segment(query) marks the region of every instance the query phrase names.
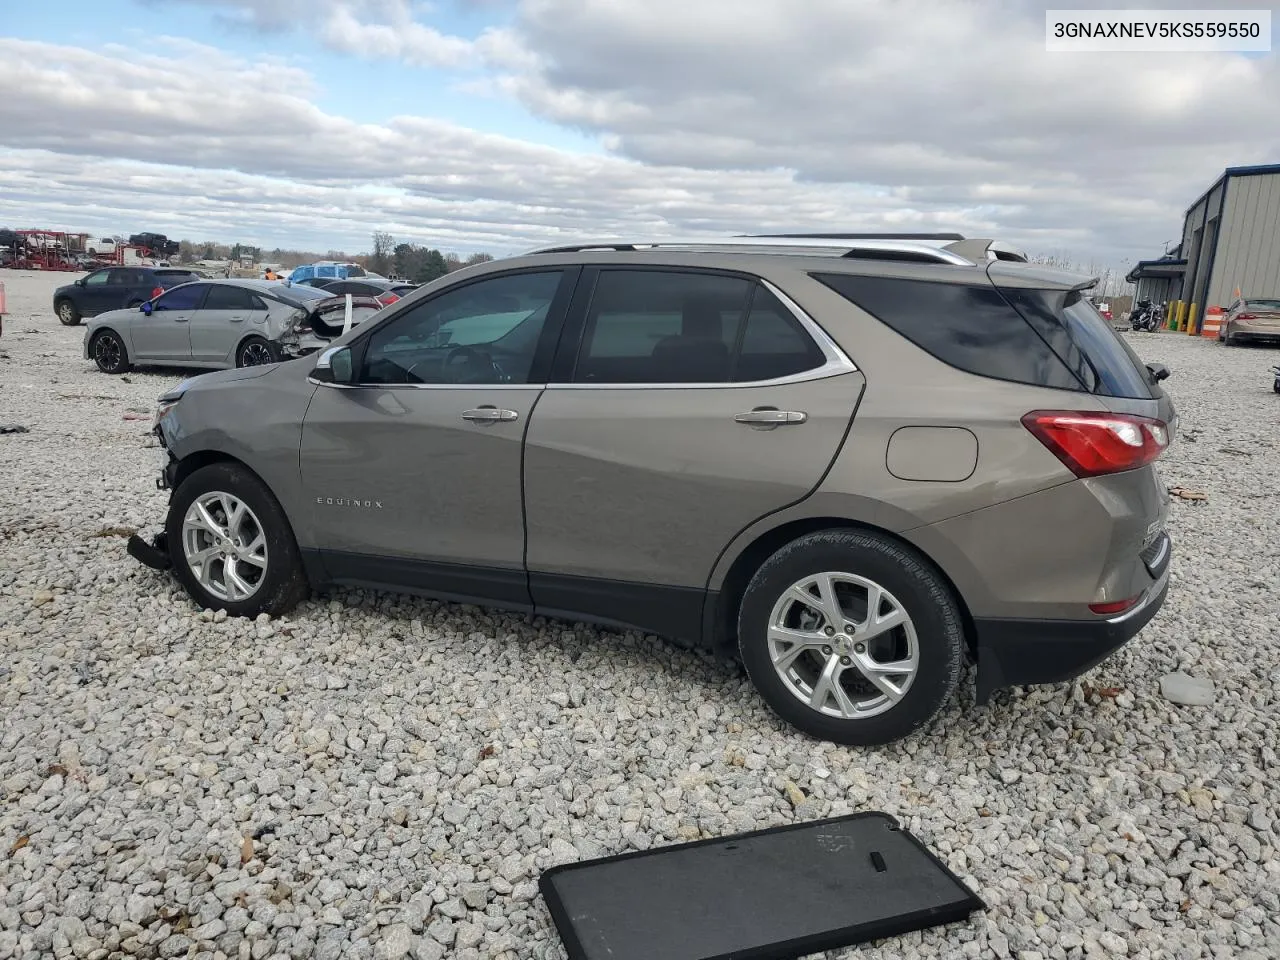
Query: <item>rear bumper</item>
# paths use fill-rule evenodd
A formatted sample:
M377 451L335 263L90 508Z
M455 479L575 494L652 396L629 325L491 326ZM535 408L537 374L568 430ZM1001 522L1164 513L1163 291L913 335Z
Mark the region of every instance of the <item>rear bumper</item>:
M1166 538L1166 549L1161 551L1159 575L1136 606L1115 617L1090 621L1060 620L975 619L978 670L977 702L984 705L995 691L1005 687L1066 682L1087 671L1112 655L1143 629L1161 608L1168 592L1170 565L1167 558L1171 546Z
M1227 333L1237 341L1280 342L1280 328L1272 327L1262 328L1237 326L1228 329Z

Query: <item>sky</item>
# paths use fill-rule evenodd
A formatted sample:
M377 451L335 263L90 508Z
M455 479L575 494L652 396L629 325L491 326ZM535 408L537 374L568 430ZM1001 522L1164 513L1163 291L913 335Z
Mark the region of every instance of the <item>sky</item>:
M0 0L0 226L75 230L105 235L155 231L174 237L310 250L368 251L373 231L455 252L506 254L586 237L664 238L789 231L950 231L1009 240L1030 252L1113 266L1159 255L1180 234L1183 212L1227 166L1280 162L1280 72L1276 54L1046 53L1044 6L1013 0L74 0L41 4ZM1161 9L1194 4L1160 0Z

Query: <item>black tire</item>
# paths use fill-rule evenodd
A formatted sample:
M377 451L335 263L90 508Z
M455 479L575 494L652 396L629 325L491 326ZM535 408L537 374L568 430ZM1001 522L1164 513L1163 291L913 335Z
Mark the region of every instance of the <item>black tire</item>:
M963 619L957 602L946 582L923 558L892 540L872 533L852 530L832 530L806 535L781 548L761 566L749 583L739 609L738 636L743 665L757 690L778 716L810 736L846 745L876 746L902 739L926 727L953 697L959 680L965 643ZM822 571L838 571L872 580L895 597L914 625L919 658L916 676L899 700L877 715L851 719L830 716L801 701L783 681L770 656L767 634L774 607L793 584ZM884 635L891 644L906 642L900 626ZM860 675L851 673L850 682L861 683Z
M278 362L279 354L274 344L261 337L254 336L245 339L238 347L236 353L236 367L243 367Z
M264 612L274 616L289 612L309 595L309 586L291 527L278 501L264 483L243 466L230 463L217 463L196 470L181 483L171 498L166 523L166 539L172 570L194 600L205 609L223 609L231 616L254 617ZM229 600L212 592L201 583L187 561L183 538L185 515L197 498L214 492L228 494L242 501L260 524L266 545L266 569L252 594L243 600Z
M118 334L111 330L104 330L95 334L90 343L90 353L101 372L113 375L118 375L128 372L131 366L126 348Z
M59 300L55 307L55 311L61 324L67 326L74 326L79 325L82 321L82 316L75 303L68 299Z

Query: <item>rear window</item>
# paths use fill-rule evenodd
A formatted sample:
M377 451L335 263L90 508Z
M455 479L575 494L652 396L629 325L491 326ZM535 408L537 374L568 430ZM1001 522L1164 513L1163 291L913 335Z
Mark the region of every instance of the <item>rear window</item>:
M1144 365L1083 293L1076 291L1002 288L890 278L815 273L815 277L944 363L980 376L1032 385L1128 398L1151 399L1153 395Z
M1246 309L1265 311L1280 311L1280 300L1267 299L1269 300L1248 300L1245 305Z
M991 284L979 286L895 278L841 274L813 274L815 278L945 364L980 376L1031 385L1080 391L1084 387L1063 360Z

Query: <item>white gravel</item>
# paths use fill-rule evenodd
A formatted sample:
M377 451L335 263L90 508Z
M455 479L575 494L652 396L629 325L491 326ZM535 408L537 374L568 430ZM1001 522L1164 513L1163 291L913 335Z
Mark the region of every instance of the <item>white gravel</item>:
M977 890L991 908L972 922L864 948L857 957L1272 958L1280 955L1280 858L1276 858L1280 680L1276 591L1280 537L1280 402L1267 371L1280 351L1234 348L1172 334L1135 337L1140 354L1169 364L1184 431L1161 470L1167 483L1206 491L1208 503L1173 502L1174 587L1165 609L1133 645L1074 685L1003 694L987 709L952 713L928 736L888 749L861 752L809 741L776 723L736 669L647 638L410 599L348 591L312 600L287 619L252 624L199 612L169 580L132 562L108 527L152 527L164 514L144 422L122 419L131 408L145 412L178 374L152 371L111 379L80 358L81 329L58 326L47 300L59 277L2 271L11 309L0 343L0 420L31 428L0 440L0 958L151 956L221 958L556 958L564 956L534 882L550 863L869 808L895 814ZM1210 706L1182 707L1161 698L1158 678L1177 670L1215 683Z

